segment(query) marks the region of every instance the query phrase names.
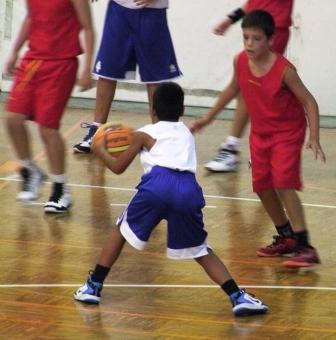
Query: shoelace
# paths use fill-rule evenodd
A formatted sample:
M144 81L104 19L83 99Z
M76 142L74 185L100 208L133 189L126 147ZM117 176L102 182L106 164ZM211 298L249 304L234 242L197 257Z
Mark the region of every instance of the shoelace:
M283 237L279 235L275 235L273 236L273 240L272 244L268 245L267 248L271 248L275 246L280 243L282 243Z
M60 200L63 194L63 184L59 183L55 183L54 186L53 192L50 198L50 201L57 202Z
M30 177L29 170L25 168L24 168L22 169L21 169L20 173L23 178L22 187L22 191L29 191L30 185L29 187L29 182L31 175Z
M88 132L82 140L88 142L91 141L97 129L93 129L95 126L90 123L86 122L82 122L80 125L81 128L88 128L89 130Z
M24 179L22 185L22 191L32 191L36 185L36 184L34 181L34 177L35 175L29 170L25 168L21 170L21 175L23 178ZM43 176L41 174L41 176L43 180Z
M215 158L216 161L220 160L218 161L224 160L231 156L231 155L235 155L236 153L236 151L225 148L221 148L223 149L220 149L216 157Z

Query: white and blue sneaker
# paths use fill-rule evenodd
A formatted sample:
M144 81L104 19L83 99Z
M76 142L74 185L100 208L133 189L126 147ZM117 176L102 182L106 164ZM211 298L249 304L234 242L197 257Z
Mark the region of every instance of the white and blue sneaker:
M45 173L41 169L34 165L31 169L25 168L20 169L20 175L22 179L22 189L17 195L16 200L23 202L29 202L38 199L43 184L47 177Z
M260 314L265 314L268 310L268 306L258 299L254 298L253 296L249 294L243 289L239 290L241 291L235 293L230 296L230 298L233 308L233 312L235 316L246 316Z
M222 145L214 159L205 164L204 166L208 171L215 172L234 172L238 170L240 161L239 151L237 151L234 147L230 145L226 144Z
M93 138L95 134L99 127L99 126L83 122L85 123L81 123L81 127L84 128L89 128L89 130L87 134L85 136L82 141L77 144L76 143L73 147L74 152L77 153L90 153L91 151L91 147Z
M101 283L96 282L92 281L92 274L89 274L88 278L85 284L80 287L74 294L74 299L88 304L99 304L100 302L100 298L101 294L100 293L103 287L103 284Z

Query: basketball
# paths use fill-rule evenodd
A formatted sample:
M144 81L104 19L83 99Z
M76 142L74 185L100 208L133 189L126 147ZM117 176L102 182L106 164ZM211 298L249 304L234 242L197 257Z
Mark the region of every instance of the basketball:
M113 157L117 157L129 147L131 143L134 132L134 130L126 125L118 122L109 122L101 126L100 126L96 133L95 132L93 143L94 143L103 138L105 139L105 143L106 149Z

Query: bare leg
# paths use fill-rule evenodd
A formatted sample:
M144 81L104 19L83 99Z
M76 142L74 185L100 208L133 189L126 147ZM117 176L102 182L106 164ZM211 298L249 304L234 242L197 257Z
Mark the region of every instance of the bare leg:
M306 230L306 223L302 204L298 195L296 191L287 189L289 190L278 190L279 195L284 205L294 231L296 233Z
M159 85L160 84L154 83L149 83L147 84L146 85L148 98L149 106L149 111L152 122L153 122L153 112L152 114L153 108L153 96L156 89Z
M46 127L40 126L40 134L45 146L49 162L50 171L53 175L57 175L64 174L65 170L65 148L63 138L58 130L52 129Z
M232 278L225 265L224 264L210 248L209 250L209 254L195 259L203 268L212 280L218 284L219 285L221 285Z
M15 150L17 157L21 160L26 160L31 159L31 151L28 131L25 125L26 116L22 114L12 113L8 113L6 121L7 123L7 128L9 135L11 141Z
M96 106L94 120L95 122L103 124L106 123L110 110L115 94L117 83L115 80L111 80L102 78L99 78L97 82L96 101Z
M102 250L97 263L98 264L105 267L110 268L111 268L118 258L125 243L125 240L120 231L119 227L115 227L112 231Z
M244 101L240 93L237 97L237 107L234 115L234 119L232 123L231 128L230 135L239 138L241 138L244 132L246 126L248 122L248 118L247 109Z
M276 191L272 189L267 191L259 192L257 193L260 198L265 209L275 225L278 226L286 224L288 221L288 219L285 212L281 201Z

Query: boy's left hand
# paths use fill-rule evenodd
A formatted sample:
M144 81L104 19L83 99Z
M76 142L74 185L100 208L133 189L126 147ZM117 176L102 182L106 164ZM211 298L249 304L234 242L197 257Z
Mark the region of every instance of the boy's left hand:
M82 92L91 89L93 86L93 81L91 75L91 71L87 72L85 70L80 76L77 81L77 84L80 88L80 92Z
M103 136L102 138L94 139L91 147L93 152L96 156L100 156L100 154L106 150L105 146L106 142L105 141L105 137Z
M311 149L313 152L315 160L316 159L320 158L322 162L326 163L326 157L323 150L318 141L313 140L309 140L307 143L306 147L307 149Z

